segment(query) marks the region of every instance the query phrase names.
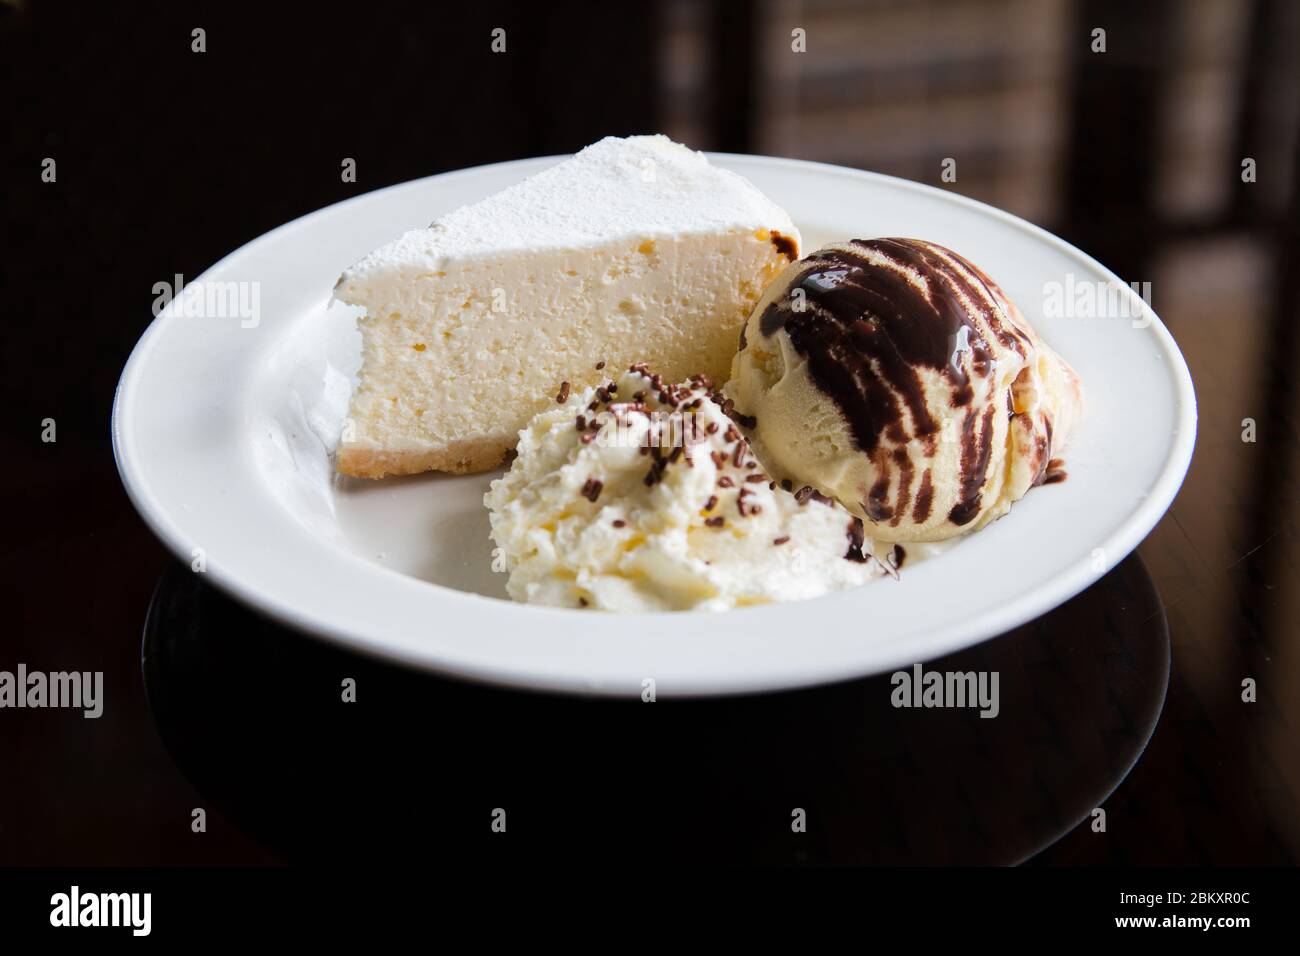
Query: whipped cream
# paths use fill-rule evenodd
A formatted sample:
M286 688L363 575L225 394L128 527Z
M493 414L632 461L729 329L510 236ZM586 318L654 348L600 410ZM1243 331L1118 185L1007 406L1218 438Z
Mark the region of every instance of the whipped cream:
M623 611L715 610L812 597L865 583L895 570L874 556L873 542L863 539L862 522L834 502L806 488L796 493L773 483L724 409L726 403L703 375L681 385L668 384L639 364L611 383L574 392L561 385L555 406L537 415L519 434L517 459L487 492L496 569L510 573L507 590L515 600L538 604Z

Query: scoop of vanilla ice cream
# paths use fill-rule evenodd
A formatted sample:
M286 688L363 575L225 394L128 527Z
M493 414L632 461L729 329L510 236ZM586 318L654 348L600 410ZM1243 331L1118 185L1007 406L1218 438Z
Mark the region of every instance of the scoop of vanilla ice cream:
M887 542L939 541L972 531L1002 515L1034 485L1063 477L1055 461L1082 413L1082 390L1076 373L1040 339L994 281L965 259L940 246L918 240L890 238L832 244L787 267L766 290L744 328L726 392L764 464L779 478L813 486L864 519L868 536Z
M832 590L860 585L893 569L873 556L873 542L864 540L861 521L808 487L795 494L776 485L758 464L747 442L720 406L707 378L672 386L639 364L613 382L568 396L562 385L557 406L538 414L520 434L516 458L507 474L493 482L486 496L497 569L509 572L507 591L513 599L529 603L621 611L712 610L819 596Z

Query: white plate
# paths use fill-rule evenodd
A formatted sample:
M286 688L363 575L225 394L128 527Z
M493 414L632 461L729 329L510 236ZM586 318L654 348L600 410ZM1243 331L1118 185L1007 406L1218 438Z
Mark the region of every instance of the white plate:
M812 601L708 614L613 615L513 605L489 567L488 523L480 498L492 475L453 478L433 475L374 483L332 482L329 458L359 348L349 309L326 303L341 269L397 234L521 179L558 160L547 158L470 169L379 190L300 218L236 250L198 279L203 283L258 283L260 318L198 318L169 305L150 326L127 363L116 398L112 427L119 470L134 504L159 537L187 563L201 565L212 582L249 604L309 633L408 665L512 685L614 695L637 695L647 677L663 695L731 693L794 687L888 671L965 647L1026 622L1081 591L1136 547L1169 506L1188 468L1195 437L1195 399L1188 370L1169 332L1135 295L1142 319L1044 317L1047 283L1118 281L1101 265L1057 238L1006 213L940 190L865 172L790 160L720 154L713 160L746 176L793 215L810 249L830 239L900 235L934 240L972 259L992 275L1084 379L1089 404L1080 435L1067 455L1068 481L1034 490L1004 518L933 559L905 567L902 577Z

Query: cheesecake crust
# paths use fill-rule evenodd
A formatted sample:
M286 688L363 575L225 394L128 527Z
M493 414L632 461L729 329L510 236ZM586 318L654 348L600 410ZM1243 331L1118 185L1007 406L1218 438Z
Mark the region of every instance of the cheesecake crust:
M403 452L344 445L338 449L336 467L339 473L357 478L374 479L436 471L452 474L469 474L493 470L503 465L513 450L513 443L506 439L496 438L475 438L421 451Z

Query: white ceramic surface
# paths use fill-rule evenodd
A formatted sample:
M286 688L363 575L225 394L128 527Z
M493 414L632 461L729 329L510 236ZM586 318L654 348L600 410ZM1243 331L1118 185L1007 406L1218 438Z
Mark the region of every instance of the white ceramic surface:
M730 693L793 687L887 671L976 643L1038 616L1085 588L1131 551L1163 515L1183 480L1195 442L1195 398L1186 365L1166 328L1135 295L1128 298L1140 318L1045 317L1047 284L1118 281L1098 263L1050 234L996 209L929 187L840 167L771 158L719 155L714 161L742 173L792 214L809 250L830 239L898 235L934 240L970 258L996 279L1042 333L1078 370L1087 388L1088 408L1080 434L1067 454L1068 481L1033 491L1004 518L938 556L907 565L901 577L817 600L716 614L620 615L529 607L504 601L503 577L490 572L487 516L480 499L492 476L424 476L376 482L334 480L328 456L340 427L359 347L351 309L327 302L340 271L374 247L451 209L510 184L558 160L526 160L436 176L359 196L291 222L231 253L197 281L258 283L260 319L192 317L171 306L159 315L136 346L121 379L112 420L119 470L134 504L159 537L188 564L201 557L210 581L247 603L307 633L408 665L513 685L612 695L638 695L649 677L661 696Z

